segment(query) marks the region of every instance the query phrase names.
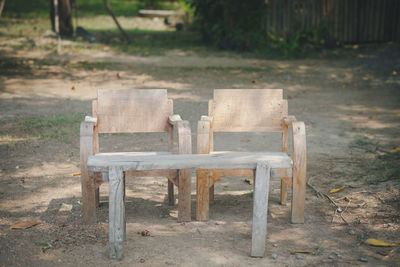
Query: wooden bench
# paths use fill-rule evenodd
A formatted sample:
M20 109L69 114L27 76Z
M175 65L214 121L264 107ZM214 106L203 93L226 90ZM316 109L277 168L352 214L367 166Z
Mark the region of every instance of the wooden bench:
M126 231L125 208L124 202L125 190L124 172L129 171L135 171L189 169L251 169L255 170L253 215L251 257L263 257L265 250L266 227L267 221L268 197L270 176L275 176L279 168L280 169L292 168L291 158L285 153L278 152L274 153L222 152L216 152L208 154L175 154L149 153L140 155L127 152L129 153L101 153L89 157L87 164L87 170L90 172L101 172L104 174L108 173L109 189L109 257L119 259L123 257L123 251L122 242L126 240Z

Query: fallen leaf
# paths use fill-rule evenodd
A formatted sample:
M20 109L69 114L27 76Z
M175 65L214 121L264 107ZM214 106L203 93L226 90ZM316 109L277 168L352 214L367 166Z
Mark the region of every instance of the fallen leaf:
M392 153L395 153L400 151L400 147L396 147L398 148L392 149L388 152Z
M346 186L342 186L342 187L330 190L329 193L332 194L336 193L344 189L345 187Z
M73 85L71 88L72 91L75 91L76 89L77 88Z
M34 226L41 223L40 221L30 221L22 220L15 223L10 226L10 229L26 229Z
M72 176L79 176L82 174L79 172L76 172L72 173Z
M245 143L251 142L250 141L250 139L241 139L240 142Z
M252 80L252 83L257 83L259 81L255 80Z
M399 246L398 244L394 243L388 243L384 241L375 239L374 238L370 238L366 240L365 243L372 246L383 247L392 247Z
M396 76L398 73L395 71L393 71L392 74L394 76Z
M116 75L116 77L120 79L121 77L120 73L118 72Z
M292 251L291 254L300 254L298 253L305 254L311 254L315 251L311 250L294 250L296 251Z

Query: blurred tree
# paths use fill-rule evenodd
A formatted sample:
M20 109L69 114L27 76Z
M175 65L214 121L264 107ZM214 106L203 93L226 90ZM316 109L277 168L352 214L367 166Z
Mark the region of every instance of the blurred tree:
M71 6L75 4L75 0L57 0L58 2L59 27L61 36L71 36L73 35L73 31ZM55 31L55 15L54 0L49 0L51 4L50 7L50 15L52 26L53 31Z

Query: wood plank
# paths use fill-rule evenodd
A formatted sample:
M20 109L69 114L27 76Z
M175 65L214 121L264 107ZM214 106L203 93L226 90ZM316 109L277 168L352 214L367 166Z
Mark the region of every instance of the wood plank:
M282 131L282 119L288 115L287 104L287 100L282 100L283 94L282 89L216 89L214 92L214 98L209 115L213 117L213 132L277 132Z
M207 221L209 218L209 170L205 170L199 169L196 172L196 220L199 221Z
M169 173L168 178L168 204L171 206L175 205L174 188L174 184L178 186L178 176L171 173ZM173 127L169 127L168 130L168 151L173 154L174 147L174 143L173 145L174 140ZM174 125L178 123L178 121L181 121L181 117L178 115L171 115L173 116L169 116L168 120L171 125ZM173 107L173 100L169 99L170 102ZM175 182L173 182L173 179L175 179Z
M94 122L82 122L80 126L80 156L81 178L82 202L82 214L84 222L90 224L97 222L96 213L96 199L94 179L93 174L88 174L87 164L88 158L93 155L94 148L93 137Z
M166 132L171 126L168 122L168 116L173 115L172 102L167 97L167 90L163 89L155 89L141 90L98 90L97 110L99 133L110 133L125 132L129 133L140 132Z
M109 170L109 211L109 257L112 259L121 259L123 256L123 248L122 243L125 238L125 216L124 191L123 172L121 168L117 167L110 167Z
M291 211L291 219L292 223L304 223L304 212L306 189L306 166L307 162L306 151L306 137L305 126L303 122L294 122L293 125L293 191Z
M263 257L265 252L265 243L267 231L267 222L268 200L269 188L270 172L270 168L267 163L261 162L257 164L256 171L256 176L254 189L253 208L252 240L251 257Z
M153 153L155 155L140 156L136 153L127 152L113 153L101 153L89 157L88 164L88 170L94 172L100 172L107 171L107 166L116 166L121 167L124 171L131 170L182 169L190 168L207 169L254 169L257 162L263 161L267 162L273 168L291 168L291 159L286 153L280 152L226 152L221 151L208 154L182 154L170 155Z
M178 201L178 221L181 222L187 221L191 221L191 179L192 169L190 168L182 169L184 168L179 168L179 188L178 192L179 196ZM190 126L188 121L181 121L183 120L177 122L178 142L178 151L179 155L192 154L191 131Z

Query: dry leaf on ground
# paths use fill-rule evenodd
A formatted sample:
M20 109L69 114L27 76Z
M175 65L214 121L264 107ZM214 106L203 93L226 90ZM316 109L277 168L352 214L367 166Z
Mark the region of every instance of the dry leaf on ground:
M366 240L365 243L372 246L383 247L390 247L399 246L398 244L394 243L388 243L384 241L375 239L374 238L370 238Z
M344 189L345 187L346 186L342 186L342 187L330 190L329 193L332 194L336 193Z
M10 229L26 229L34 226L41 223L40 221L30 221L22 220L15 223L10 226Z

